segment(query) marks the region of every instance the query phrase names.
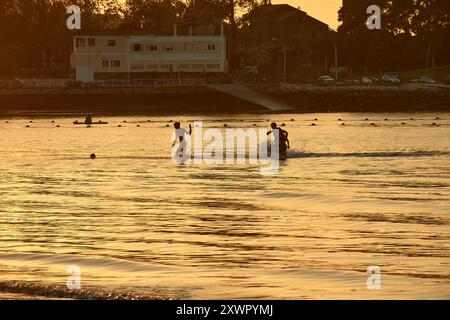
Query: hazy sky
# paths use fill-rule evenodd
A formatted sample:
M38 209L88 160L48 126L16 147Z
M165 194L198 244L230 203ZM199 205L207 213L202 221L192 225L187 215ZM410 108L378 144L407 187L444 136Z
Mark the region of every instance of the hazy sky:
M281 4L286 3L296 8L299 7L304 11L305 11L311 16L328 24L331 28L336 29L339 24L337 20L338 15L337 12L340 8L342 4L342 0L272 0L272 4Z

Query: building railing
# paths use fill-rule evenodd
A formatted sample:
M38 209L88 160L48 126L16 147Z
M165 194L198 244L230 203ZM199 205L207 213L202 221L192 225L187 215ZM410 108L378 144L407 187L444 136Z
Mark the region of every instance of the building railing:
M70 79L15 79L0 80L0 89L5 88L90 88L94 87L98 88L105 87L109 88L116 87L140 87L163 86L194 86L207 84L206 79L129 79L120 79L98 80L87 82L83 82Z

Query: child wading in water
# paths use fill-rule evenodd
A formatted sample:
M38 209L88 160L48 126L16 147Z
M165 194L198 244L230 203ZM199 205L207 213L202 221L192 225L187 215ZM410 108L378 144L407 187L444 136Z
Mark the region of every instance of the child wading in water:
M191 135L192 131L192 128L190 123L189 126L189 132L185 129L180 127L180 122L175 122L174 125L175 130L174 131L172 135L173 140L172 147L173 148L178 140L179 144L174 154L175 155L180 157L183 158L184 154L185 151L187 147L187 143L185 138L186 134Z

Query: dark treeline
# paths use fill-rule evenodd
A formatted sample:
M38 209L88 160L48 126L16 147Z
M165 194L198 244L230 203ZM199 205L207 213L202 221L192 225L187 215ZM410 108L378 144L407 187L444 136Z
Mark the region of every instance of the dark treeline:
M338 37L340 57L340 65L350 66L356 72L394 71L425 68L428 62L428 67L450 64L450 46L448 42L450 38L450 0L343 0L343 6L339 12L339 20L341 24L338 29ZM369 5L378 5L382 10L381 18L382 24L381 30L370 30L364 25L368 15L362 15Z
M231 41L232 67L238 68L242 61L262 61L267 66L276 65L270 59L280 59L274 54L266 56L262 50L253 50L245 45L252 36L245 33L245 25L249 23L248 18L256 8L269 2L265 0L123 0L0 0L0 77L23 74L24 70L37 70L44 75L46 70L60 70L62 74L67 74L71 44L70 37L75 33L66 29L66 6L73 4L79 5L82 11L82 33L96 33L103 30L113 30L125 33L171 34L174 23L183 24L207 24L225 21L227 25L227 34ZM450 25L449 20L450 0L344 0L343 8L338 12L341 23L337 33L324 40L330 48L329 66L334 58L331 43L337 43L339 50L339 65L348 66L356 72L367 72L424 68L428 59L429 66L450 64ZM364 24L367 18L366 7L372 4L377 4L383 9L382 20L382 30L368 30ZM317 58L316 68L325 68L322 55ZM298 53L290 61L302 61L300 49ZM271 43L269 47L276 48L277 44ZM315 51L303 48L301 51Z

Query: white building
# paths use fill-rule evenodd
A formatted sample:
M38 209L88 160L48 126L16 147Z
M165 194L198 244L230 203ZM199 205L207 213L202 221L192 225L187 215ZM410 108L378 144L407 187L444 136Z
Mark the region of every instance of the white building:
M166 74L174 73L178 74L183 73L224 73L228 72L227 51L227 45L222 26L220 35L177 35L175 25L173 36L128 35L79 35L73 37L73 52L70 57L71 67L75 72L77 81L91 81L95 79L101 79L152 78ZM189 34L192 34L191 28Z

